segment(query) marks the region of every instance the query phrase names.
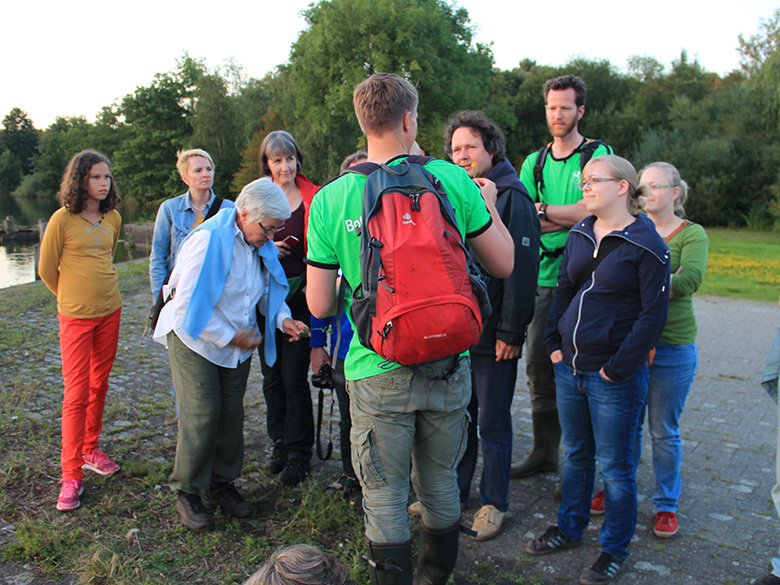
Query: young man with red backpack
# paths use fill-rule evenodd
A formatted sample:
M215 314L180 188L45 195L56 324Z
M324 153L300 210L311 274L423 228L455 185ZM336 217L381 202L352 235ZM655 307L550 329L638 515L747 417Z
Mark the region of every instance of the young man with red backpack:
M406 510L410 477L422 506L422 528L417 583L445 584L457 560L460 508L455 469L465 447L466 409L471 393L468 348L473 341L465 338L463 350L431 361L401 365L378 353L377 336L362 343L352 310L348 311L355 331L344 366L351 401L353 461L363 492L371 583L375 585L412 585L410 522ZM370 297L368 313L373 320L386 312L385 302L404 304L402 300L385 300L400 290L412 295L409 278L419 283L418 289L449 278L440 278L442 263L410 265L403 270L407 282L394 281L396 264L409 259L390 254L378 235L376 223L363 220L364 187L371 178L361 173L347 173L320 189L311 206L308 236L307 298L312 315L324 318L337 312L336 275L340 267L352 293L346 297L350 309L355 298ZM446 241L457 243L443 261L457 286L451 296L464 298L464 309L445 302L439 309L443 323L451 310L473 311L475 303L471 287L461 288L466 263L458 241L466 240L485 270L499 278L507 278L513 269L514 245L495 208L495 190L483 194L463 169L444 161L424 159L425 177L431 181L419 198L391 196L382 200L384 206L376 217L388 219L393 206L398 207L393 247L401 241L404 231L427 223L431 215L444 219ZM383 167L376 172L406 174L411 166L405 161L416 137L418 95L411 83L393 74L377 73L360 83L352 93L356 114L368 144L368 161ZM379 325L371 320L380 342L398 334L393 350L404 351L407 342L403 336L406 313ZM434 321L424 336L447 343L449 331L436 331ZM361 246L376 260L370 273L361 261ZM476 319L481 330L478 306ZM431 250L421 250L420 258Z

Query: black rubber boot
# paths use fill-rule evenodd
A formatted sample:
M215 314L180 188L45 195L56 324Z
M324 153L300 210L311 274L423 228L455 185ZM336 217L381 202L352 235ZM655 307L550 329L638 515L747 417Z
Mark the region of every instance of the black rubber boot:
M367 541L369 572L371 585L412 585L413 579L411 540L403 543L374 543Z
M460 532L460 521L449 528L441 530L430 529L421 523L420 548L417 565L417 575L414 580L414 585L445 585L455 567L458 555L458 543Z
M511 467L510 477L514 479L528 477L538 473L559 471L559 448L561 437L561 430L557 410L538 413L532 413L534 443L532 451L524 461Z

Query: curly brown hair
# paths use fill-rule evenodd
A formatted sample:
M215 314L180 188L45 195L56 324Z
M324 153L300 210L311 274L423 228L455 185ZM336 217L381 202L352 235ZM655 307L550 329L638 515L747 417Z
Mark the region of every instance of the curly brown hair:
M98 152L90 150L84 150L74 155L70 161L63 175L59 192L60 203L70 211L74 213L80 213L86 208L87 194L87 183L92 166L103 162L110 167L110 162L106 156ZM99 208L103 214L118 207L121 201L113 176L108 194L104 200L100 201Z

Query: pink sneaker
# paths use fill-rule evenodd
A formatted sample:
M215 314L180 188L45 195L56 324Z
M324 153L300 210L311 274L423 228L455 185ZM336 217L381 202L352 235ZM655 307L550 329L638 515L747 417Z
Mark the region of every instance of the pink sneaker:
M63 479L61 489L56 506L57 509L61 511L67 511L77 509L80 505L80 496L83 492L82 480L70 479Z
M97 449L95 449L92 453L83 455L84 461L85 462L82 466L83 469L92 471L101 475L106 476L113 474L120 470L120 466L116 463L110 460L105 453Z

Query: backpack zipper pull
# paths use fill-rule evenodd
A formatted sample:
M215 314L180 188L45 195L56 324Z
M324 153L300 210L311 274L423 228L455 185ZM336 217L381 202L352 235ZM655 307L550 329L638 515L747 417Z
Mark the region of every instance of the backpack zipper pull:
M412 211L420 211L421 209L419 203L420 194L418 193L414 193L416 194L411 194L410 197L412 201L412 208L411 206Z

